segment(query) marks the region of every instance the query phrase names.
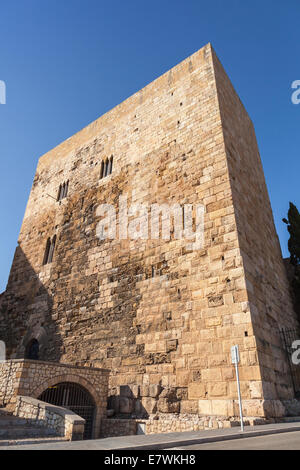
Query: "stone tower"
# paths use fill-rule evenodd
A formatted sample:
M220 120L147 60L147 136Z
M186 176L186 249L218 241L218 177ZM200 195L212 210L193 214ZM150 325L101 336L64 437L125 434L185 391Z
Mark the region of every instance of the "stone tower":
M209 43L197 52L82 130L40 158L29 199L7 287L0 300L1 317L0 338L6 341L9 358L22 358L28 354L33 345L38 346L39 359L111 369L110 388L112 407L120 394L128 399L122 403L124 412L139 415L174 413L227 417L238 415L236 384L230 353L231 345L239 344L241 389L245 416L280 416L286 414L294 397L286 356L281 344L280 329L296 325L285 272L252 122ZM100 240L97 234L99 204L109 204L119 209L120 196L126 196L132 204L204 204L204 241L200 249L189 249L185 240L173 238L167 239L120 238Z

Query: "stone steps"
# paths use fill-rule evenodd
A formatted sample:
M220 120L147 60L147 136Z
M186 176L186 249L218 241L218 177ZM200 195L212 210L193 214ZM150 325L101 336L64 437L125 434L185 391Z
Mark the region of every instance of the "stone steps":
M4 428L0 428L0 440L5 439L17 439L33 437L37 438L40 437L46 437L55 436L55 432L52 432L45 428L32 426L26 424L21 426L22 425L5 426Z
M6 426L15 426L22 425L24 424L24 420L20 418L10 417L9 416L5 417L0 416L0 429L4 428ZM13 419L14 418L16 419Z
M55 431L44 427L38 427L24 419L12 415L12 413L2 408L0 411L0 445L8 445L3 443L11 440L14 441L23 439L38 438L56 437L57 439L61 440L62 438L57 437Z
M38 444L49 443L49 444L61 442L69 442L67 438L61 437L45 437L43 438L32 438L18 439L14 439L0 440L0 447L14 446L18 445L22 446L23 445Z

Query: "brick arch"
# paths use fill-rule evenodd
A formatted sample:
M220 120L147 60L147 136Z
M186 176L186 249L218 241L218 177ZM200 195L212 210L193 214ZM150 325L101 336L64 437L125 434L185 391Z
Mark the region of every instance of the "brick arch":
M99 398L97 393L95 389L91 383L84 378L80 376L71 374L63 374L44 380L42 384L30 392L30 396L34 398L38 398L46 389L57 384L64 382L70 382L78 384L85 388L89 392L95 403L97 408L100 403Z

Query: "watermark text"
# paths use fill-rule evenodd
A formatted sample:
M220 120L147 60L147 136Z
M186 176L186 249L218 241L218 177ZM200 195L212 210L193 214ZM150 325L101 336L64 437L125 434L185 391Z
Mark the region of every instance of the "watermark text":
M4 341L0 340L0 362L5 361L6 357L6 347Z
M292 89L296 89L295 90L292 94L291 99L292 103L296 105L300 103L300 80L294 80L291 86Z
M6 85L4 81L0 80L0 104L6 104Z
M142 203L134 203L128 206L128 199L126 194L119 197L118 208L110 204L101 204L97 207L96 216L101 218L96 227L96 234L99 240L113 239L126 240L124 239L137 240L169 240L173 239L178 240L187 240L189 243L189 248L194 250L203 248L204 240L204 214L205 210L203 204L185 204L181 205L177 203L171 204L159 204L155 203L150 205Z

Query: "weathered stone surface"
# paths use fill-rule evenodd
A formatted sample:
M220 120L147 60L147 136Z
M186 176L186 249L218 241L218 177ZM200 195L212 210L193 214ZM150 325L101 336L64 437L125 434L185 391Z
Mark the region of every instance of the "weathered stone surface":
M161 391L161 389L162 389L160 385L154 385L154 384L149 386L149 396L155 398L157 398L159 395Z
M182 400L180 404L180 412L183 413L187 413L198 414L198 401L196 400Z
M27 355L32 339L39 342L39 359L111 369L109 384L116 414L122 409L135 411L140 397L145 412L177 413L182 402L198 400L199 413L211 415L223 407L218 400L230 402L236 398L235 374L231 362L230 348L234 344L240 345L240 376L246 416L264 416L263 400L276 401L273 406L265 405L266 413L281 414L277 401L291 399L294 395L286 356L280 341L279 327L294 327L296 322L252 123L213 50L209 44L150 84L42 157L39 161L22 226L6 291L0 296L0 340L6 341L8 358L22 358ZM202 246L194 250L186 240L176 238L173 228L169 239L120 236L120 196L127 196L128 207L132 204L202 204L204 208L204 232ZM100 219L99 207L102 203L116 207L116 238L99 239L97 230ZM44 265L46 244L57 236L52 262ZM100 179L102 163L113 155L112 173ZM68 196L56 201L60 184L68 182Z
M120 413L128 414L132 413L133 409L133 400L127 397L121 396L119 402L119 409Z
M178 344L178 340L176 339L172 340L168 340L166 343L166 350L167 352L176 351Z
M154 398L148 397L143 397L141 401L143 409L144 409L146 413L150 415L151 414L155 413L157 409L157 402Z
M159 412L164 413L179 413L180 411L180 402L176 401L170 401L166 398L159 398L158 402L157 403L157 408Z
M120 388L120 395L121 397L125 397L132 398L133 396L132 388L127 385L121 385Z
M207 391L206 393L206 388L205 384L197 382L193 383L191 383L188 388L188 398L192 400L201 398L205 398Z
M149 386L147 385L142 385L140 388L140 393L142 397L148 397L149 395Z
M162 391L162 392L159 397L158 404L158 411L162 413L179 413L180 409L180 403L177 398L176 389L174 388L167 388Z

